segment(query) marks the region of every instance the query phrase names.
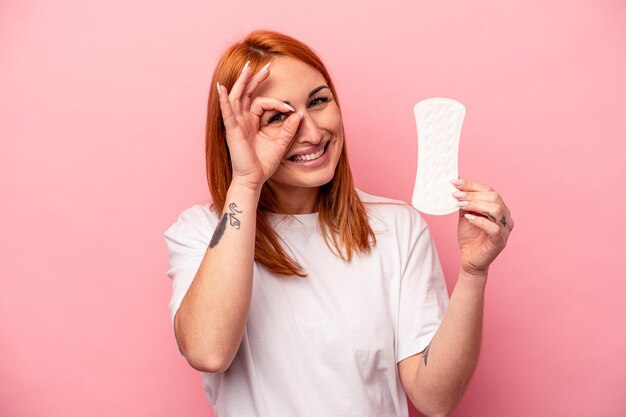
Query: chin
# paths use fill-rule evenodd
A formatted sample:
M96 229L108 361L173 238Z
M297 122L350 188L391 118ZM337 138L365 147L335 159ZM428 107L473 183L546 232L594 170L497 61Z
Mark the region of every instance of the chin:
M270 179L271 184L278 187L288 187L311 188L320 187L327 184L333 180L336 171L333 168L332 172L327 173L323 172L306 174L298 173L293 174L288 172L281 172L282 175L278 175Z

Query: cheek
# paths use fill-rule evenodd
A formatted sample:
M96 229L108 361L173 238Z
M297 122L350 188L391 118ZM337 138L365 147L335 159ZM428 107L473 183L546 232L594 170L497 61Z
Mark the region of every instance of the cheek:
M333 132L337 139L339 141L343 143L344 137L344 128L343 126L342 119L338 117L333 125Z
M331 118L331 122L334 127L335 131L342 134L343 132L343 121L339 110L335 105L335 110L332 114Z
M320 115L319 123L325 127L326 129L331 131L335 134L338 135L343 133L342 118L337 108L335 111L330 111L326 112L322 115Z

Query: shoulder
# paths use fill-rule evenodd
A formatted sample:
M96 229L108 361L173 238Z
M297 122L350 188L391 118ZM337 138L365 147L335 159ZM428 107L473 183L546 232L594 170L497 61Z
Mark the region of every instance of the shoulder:
M209 203L203 203L195 204L181 211L177 218L174 222L164 233L165 236L181 233L207 233L216 227L219 219L218 214L212 203L208 202Z
M400 200L370 194L357 188L356 190L359 197L367 210L371 225L374 229L378 223L387 227L393 227L399 230L422 230L427 228L427 223L417 209L415 209L412 205Z

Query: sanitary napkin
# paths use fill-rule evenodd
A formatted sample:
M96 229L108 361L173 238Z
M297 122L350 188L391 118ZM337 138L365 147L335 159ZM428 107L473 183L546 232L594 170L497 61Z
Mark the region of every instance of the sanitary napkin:
M465 114L465 106L457 101L449 98L430 98L418 102L413 109L417 127L418 141L418 160L416 177L412 200L412 205L421 212L433 215L443 215L452 213L459 210L457 199L450 194L458 190L450 181L458 178L458 152L461 129Z

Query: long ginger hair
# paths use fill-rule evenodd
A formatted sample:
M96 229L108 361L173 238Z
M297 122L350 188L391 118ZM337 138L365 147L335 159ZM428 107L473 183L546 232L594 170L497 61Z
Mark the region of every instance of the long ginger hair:
M249 68L255 72L277 55L295 58L311 66L323 75L339 107L339 101L332 80L321 60L313 50L302 42L281 33L265 30L258 30L251 33L242 40L230 46L223 54L214 71L208 99L205 152L208 183L214 208L222 214L226 200L226 195L232 179L232 169L216 86L217 81L230 91L246 62L250 61ZM345 139L333 179L321 187L317 203L319 225L326 243L334 253L346 262L350 262L354 253L369 253L371 245L376 244L376 238L369 224L366 210L356 192L348 161ZM300 265L285 252L267 218L267 213L287 213L287 209L282 206L266 183L262 186L256 217L255 260L274 273L286 276L307 276Z

